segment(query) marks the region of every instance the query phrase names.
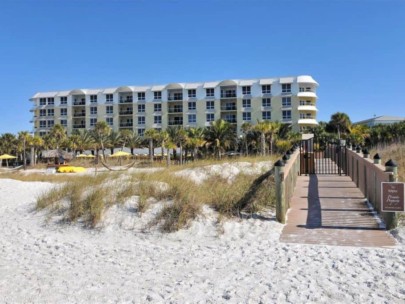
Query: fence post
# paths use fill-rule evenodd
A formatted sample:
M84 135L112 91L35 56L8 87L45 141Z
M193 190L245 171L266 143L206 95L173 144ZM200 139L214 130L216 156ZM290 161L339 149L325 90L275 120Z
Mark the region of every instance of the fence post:
M278 160L275 164L275 175L276 197L276 218L278 222L285 224L286 203L285 196L284 170L284 166L285 166L284 162L282 160Z
M389 182L397 182L398 180L398 167L396 163L391 159L385 163L386 171L390 173L389 176ZM396 228L398 224L398 213L396 212L388 212L386 216L386 228L390 230Z

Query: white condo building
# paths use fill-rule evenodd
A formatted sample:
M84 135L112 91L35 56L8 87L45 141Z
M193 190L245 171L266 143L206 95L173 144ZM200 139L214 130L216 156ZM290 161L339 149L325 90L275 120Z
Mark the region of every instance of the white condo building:
M76 89L68 91L48 92L41 92L36 94L30 99L33 103L33 132L38 135L43 136L56 124L60 124L65 127L69 136L74 130L87 129L92 129L98 121L106 121L113 130L132 129L142 136L147 129L164 129L169 126L198 127L209 126L211 122L220 118L234 125L237 132L240 133L240 127L245 122L256 123L263 120L277 121L291 124L294 131L301 131L305 127L317 125L316 115L318 110L316 106L317 98L316 90L319 84L310 76L297 76L295 77L267 78L243 80L227 80L211 82L183 83L172 83L164 85L144 86L128 86L100 89Z

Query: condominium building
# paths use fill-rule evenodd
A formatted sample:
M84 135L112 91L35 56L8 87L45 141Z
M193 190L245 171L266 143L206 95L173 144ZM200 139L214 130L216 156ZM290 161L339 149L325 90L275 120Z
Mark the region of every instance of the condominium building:
M234 125L236 132L241 133L240 128L243 123L248 122L255 124L259 121L268 120L291 124L294 131L301 131L305 127L317 125L316 115L317 111L316 103L317 99L316 91L318 84L311 76L297 76L295 77L267 78L243 80L227 80L211 82L185 83L172 83L164 85L144 86L125 86L113 88L97 89L76 89L68 91L50 92L41 92L36 94L30 99L33 103L33 132L38 135L43 136L56 124L60 124L65 127L69 136L74 130L87 129L92 129L98 121L105 121L115 131L126 129L135 130L141 137L148 128L164 129L170 126L197 127L209 126L211 122L220 118Z

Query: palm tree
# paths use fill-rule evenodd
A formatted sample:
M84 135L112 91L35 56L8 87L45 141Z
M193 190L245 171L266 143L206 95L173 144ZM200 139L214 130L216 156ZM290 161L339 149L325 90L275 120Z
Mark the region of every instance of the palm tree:
M333 132L337 132L338 136L338 139L340 139L342 134L344 137L350 132L351 122L349 116L345 113L340 112L336 112L336 113L332 115L330 120L328 124L328 128Z
M248 144L248 134L252 131L253 127L253 125L249 122L244 122L241 126L241 130L244 136L245 149L245 154L247 157L249 153Z
M223 152L234 144L236 139L235 137L235 133L230 123L227 122L221 119L211 122L211 124L206 130L206 138L209 145L213 148L215 156L220 159Z
M126 129L121 131L122 145L122 149L127 145L130 149L132 155L134 155L134 149L140 147L142 143L142 139L141 138L136 132L131 130Z
M168 168L170 165L170 149L172 149L176 148L176 146L171 140L169 133L166 131L161 131L159 134L162 149L166 149L166 163ZM164 157L164 152L163 155Z
M177 145L180 149L180 157L179 161L181 166L183 163L183 145L186 143L187 139L187 134L183 127L179 126L176 126L172 127L168 127L167 130L172 142Z
M114 149L122 144L122 139L121 134L120 132L112 131L111 132L108 137L107 142L108 145L110 149L111 154L115 153L114 152Z
M149 129L145 131L144 136L145 138L149 140L149 157L152 164L154 157L154 140L155 142L158 136L158 133L156 129Z
M67 137L65 129L62 125L58 124L55 124L50 131L49 135L52 139L53 138L54 143L56 146L55 148L59 150L60 146L63 144Z
M198 153L198 148L202 147L206 144L205 135L205 131L203 128L199 127L194 127L186 130L187 135L187 139L186 146L192 151L192 155L191 156L193 161L194 161L196 156Z
M98 143L99 143L102 150L103 159L105 159L105 143L107 142L109 134L110 134L111 130L110 126L104 121L99 121L101 122L97 122L92 133L93 139ZM97 150L97 158L98 156L98 148Z
M28 145L29 147L32 138L29 132L27 131L22 131L18 133L18 145L20 152L21 150L23 161L24 169L25 171L27 163L26 154L26 149Z
M270 155L274 154L273 153L273 146L275 138L275 137L278 133L279 132L282 125L281 123L277 121L275 122L267 121L268 125L267 136L268 134L270 145Z
M79 153L83 153L83 151L88 149L91 147L94 140L92 136L91 132L90 132L86 130L74 130L73 134L70 136L70 140L75 153L79 150Z
M255 130L260 133L261 144L260 145L261 155L264 156L265 154L266 145L265 138L266 140L266 135L269 131L271 127L270 126L269 121L258 121L258 122L254 127Z
M366 139L369 138L370 134L370 131L368 126L364 125L355 125L351 127L351 128L349 137L350 141L356 145L360 145L363 146L365 142Z
M43 139L40 136L34 135L31 141L32 153L31 159L32 165L36 165L37 161L37 151L43 147L44 143Z
M2 154L11 154L13 153L11 152L16 150L17 143L17 139L15 135L11 133L5 133L1 135L0 140L0 149ZM8 168L8 160L6 160L6 165ZM1 166L1 162L0 164Z

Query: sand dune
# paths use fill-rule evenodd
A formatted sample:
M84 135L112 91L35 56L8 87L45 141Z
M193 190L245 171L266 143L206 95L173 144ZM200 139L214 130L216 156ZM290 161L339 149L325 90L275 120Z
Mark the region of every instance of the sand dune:
M0 178L0 302L5 303L168 303L259 303L403 303L405 296L405 247L403 241L394 249L380 249L282 244L279 240L282 225L272 220L271 214L267 214L268 220L257 219L229 220L218 226L214 212L205 207L203 216L193 223L189 229L170 234L164 234L154 231L141 232L143 226L159 207L158 202L140 218L133 210L136 205L136 197L121 207L115 207L108 212L102 228L91 231L78 225L64 225L54 221L46 222L46 214L34 211L36 195L51 187L50 183L24 182ZM398 230L399 238L404 237L404 230Z

